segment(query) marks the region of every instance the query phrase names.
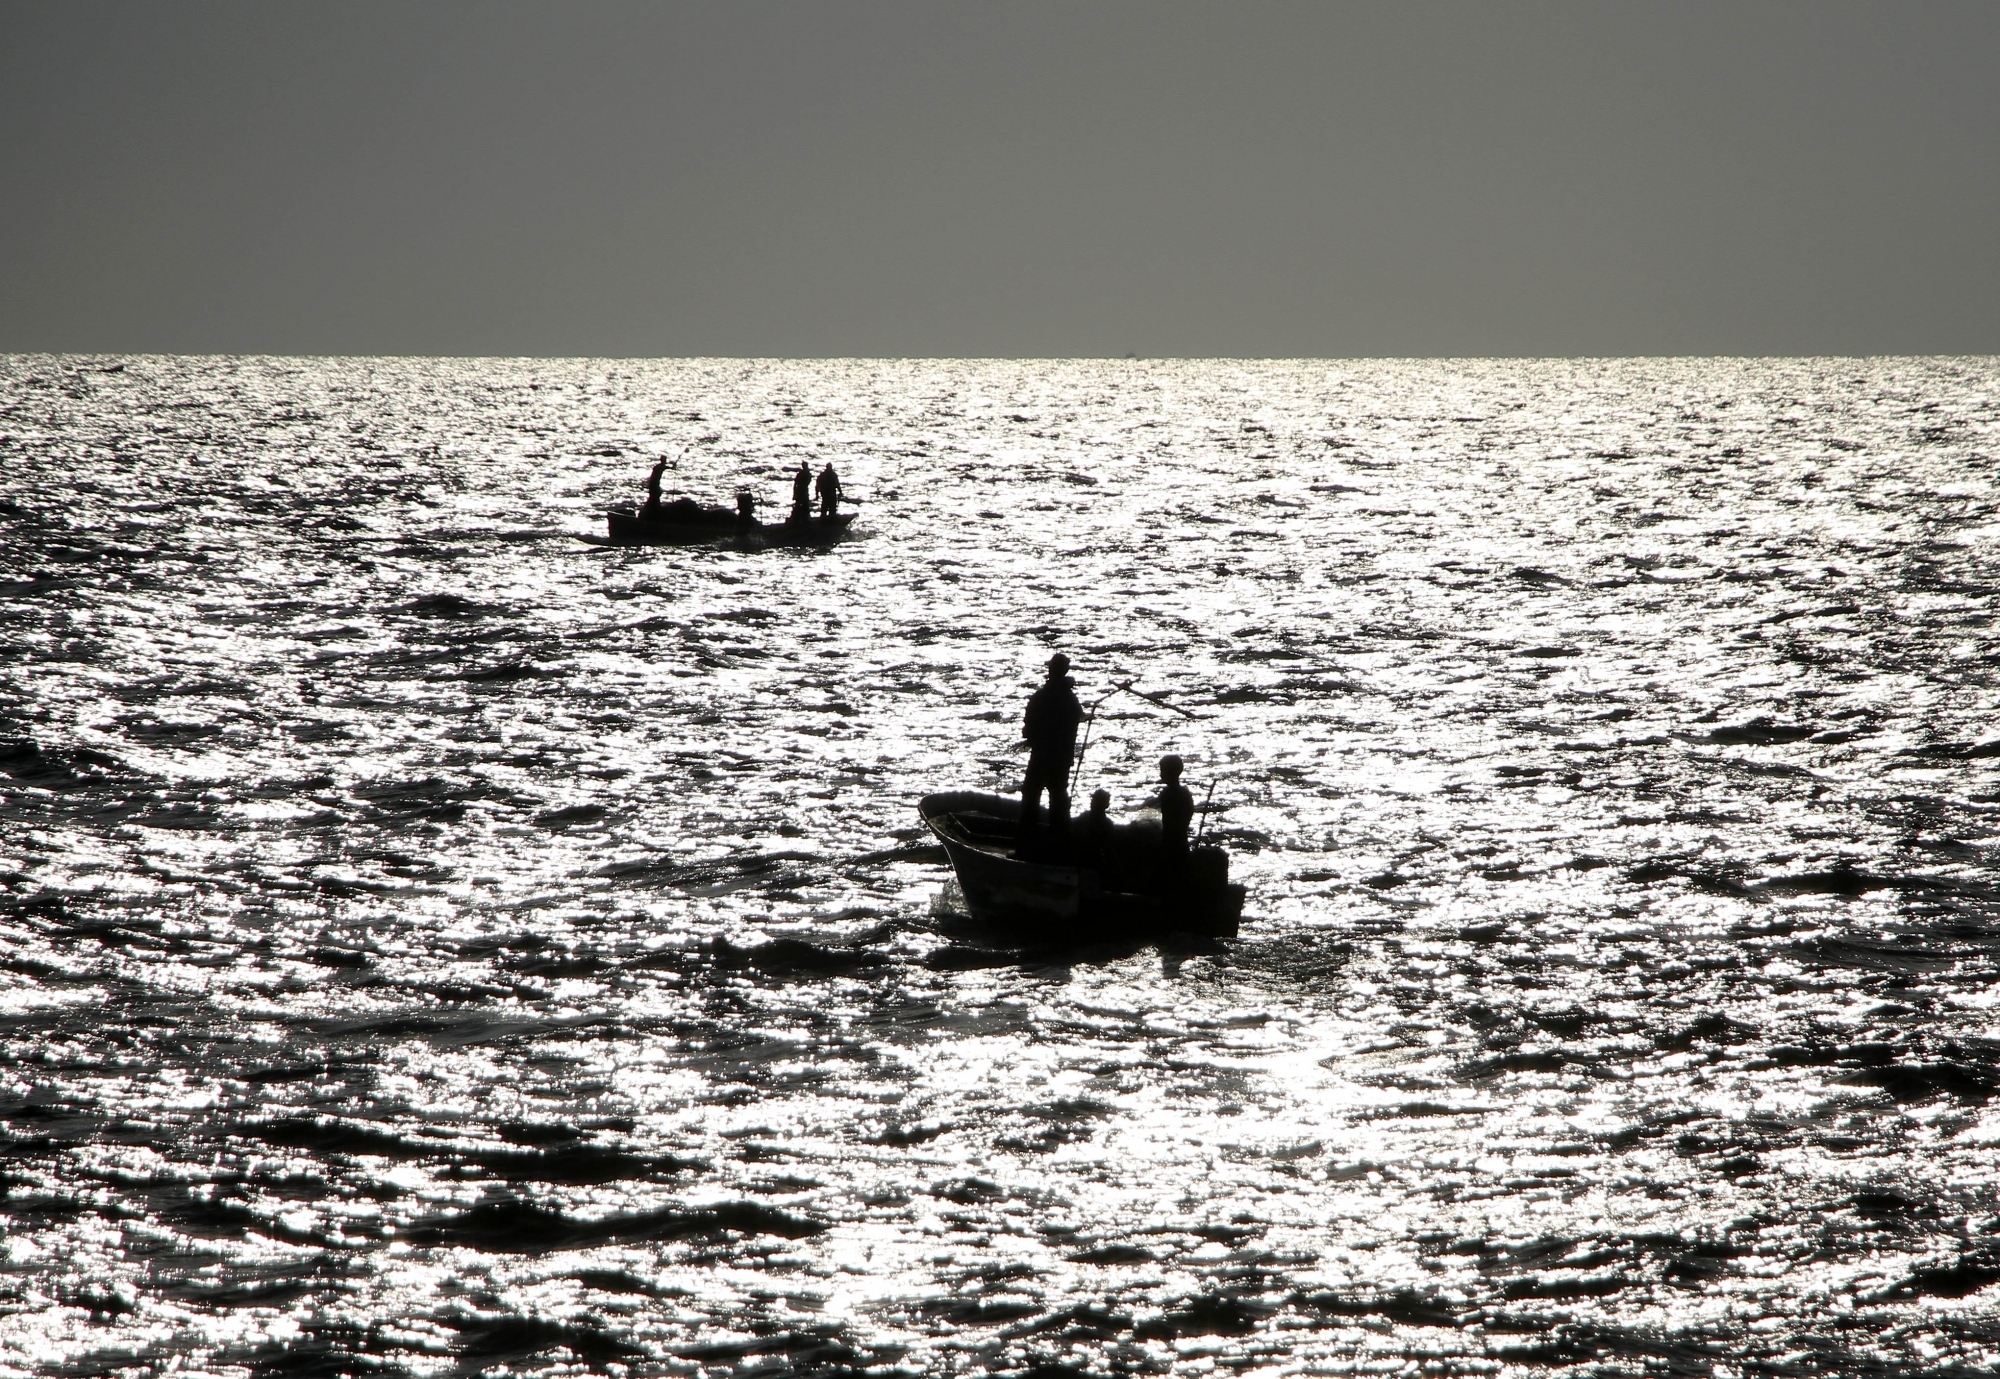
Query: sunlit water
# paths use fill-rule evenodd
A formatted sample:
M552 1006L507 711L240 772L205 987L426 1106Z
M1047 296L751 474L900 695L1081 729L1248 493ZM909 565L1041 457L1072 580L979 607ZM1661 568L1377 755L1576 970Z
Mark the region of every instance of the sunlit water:
M1994 360L1450 364L336 362L0 359L0 1250L0 1371L330 1374L627 1367L633 1373L846 1371L1984 1373L2000 1359L2000 903L1996 903L2000 366ZM946 879L915 827L922 793L1014 782L1020 708L1050 648L1070 652L1086 703L1128 678L1199 720L1121 694L1103 701L1083 779L1136 808L1160 752L1180 751L1249 892L1243 938L1213 947L1015 953L932 906ZM668 484L719 502L745 482L776 503L797 458L836 459L861 505L860 537L826 552L594 548L606 504L634 498L653 455L679 457Z

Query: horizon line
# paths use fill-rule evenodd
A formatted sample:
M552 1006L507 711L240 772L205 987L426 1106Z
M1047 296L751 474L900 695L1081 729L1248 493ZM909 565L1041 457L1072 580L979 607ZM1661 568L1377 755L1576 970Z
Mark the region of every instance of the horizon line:
M2000 352L1767 354L1691 353L1583 354L1247 355L1089 355L864 355L818 354L778 355L694 354L676 355L457 353L382 353L237 351L0 350L0 359L107 360L174 359L341 361L408 360L653 363L676 362L781 363L816 362L887 363L1442 363L1697 361L1765 362L1912 360L2000 361Z

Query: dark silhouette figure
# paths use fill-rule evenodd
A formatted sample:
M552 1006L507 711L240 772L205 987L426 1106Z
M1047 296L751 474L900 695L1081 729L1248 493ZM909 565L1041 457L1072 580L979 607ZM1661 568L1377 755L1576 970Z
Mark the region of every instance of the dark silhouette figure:
M802 525L809 521L811 514L811 497L813 476L807 461L801 460L798 470L793 474L793 502L789 522L794 525Z
M754 499L747 490L739 490L736 495L737 522L739 529L747 530L758 526L754 513Z
M836 514L838 503L842 493L840 482L833 464L829 461L824 467L818 477L816 487L820 505L819 512L822 518L832 517Z
M1029 700L1025 714L1024 736L1030 748L1030 758L1023 786L1017 852L1030 841L1034 811L1045 788L1049 796L1050 828L1060 838L1067 838L1069 810L1068 779L1075 751L1077 733L1083 714L1067 671L1070 663L1067 656L1058 652L1047 661L1048 677Z
M1157 801L1162 823L1162 843L1165 860L1170 872L1184 864L1189 851L1189 831L1194 812L1194 804L1191 793L1180 781L1183 770L1182 758L1170 754L1161 759L1159 768L1162 785Z
M662 501L661 495L662 475L668 463L664 458L654 464L647 480L647 499L642 510L642 516L655 519L661 515Z
M1090 809L1079 823L1079 835L1078 862L1101 871L1106 867L1113 834L1113 824L1108 812L1110 796L1107 790L1098 789L1091 796Z

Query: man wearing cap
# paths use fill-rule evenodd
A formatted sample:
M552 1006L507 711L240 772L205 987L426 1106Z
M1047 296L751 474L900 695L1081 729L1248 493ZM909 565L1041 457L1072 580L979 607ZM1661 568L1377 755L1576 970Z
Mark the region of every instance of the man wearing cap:
M1017 851L1022 850L1031 838L1031 822L1044 788L1048 793L1051 832L1066 838L1069 817L1068 778L1074 757L1077 733L1083 714L1068 673L1069 657L1058 652L1047 661L1047 680L1028 700L1025 717L1024 736L1030 748L1030 758L1023 787Z

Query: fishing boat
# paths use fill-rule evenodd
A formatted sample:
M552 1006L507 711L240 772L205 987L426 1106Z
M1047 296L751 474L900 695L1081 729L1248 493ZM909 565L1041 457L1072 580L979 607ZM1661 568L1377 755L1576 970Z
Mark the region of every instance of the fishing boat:
M954 870L967 914L978 923L1031 938L1071 942L1181 934L1232 938L1238 932L1246 888L1228 881L1228 854L1220 847L1195 846L1178 868L1165 866L1158 815L1145 810L1136 821L1113 826L1108 844L1089 858L1080 836L1022 857L1015 854L1021 805L1018 799L976 792L943 792L925 796L919 804L920 818L941 843ZM1037 807L1033 839L1047 839L1047 811Z
M844 536L856 515L849 513L810 517L799 522L767 523L744 519L735 509L704 507L689 502L669 504L660 509L657 516L615 508L608 511L606 544L623 546L644 545L692 545L724 540L738 540L759 546L813 546L829 544Z

